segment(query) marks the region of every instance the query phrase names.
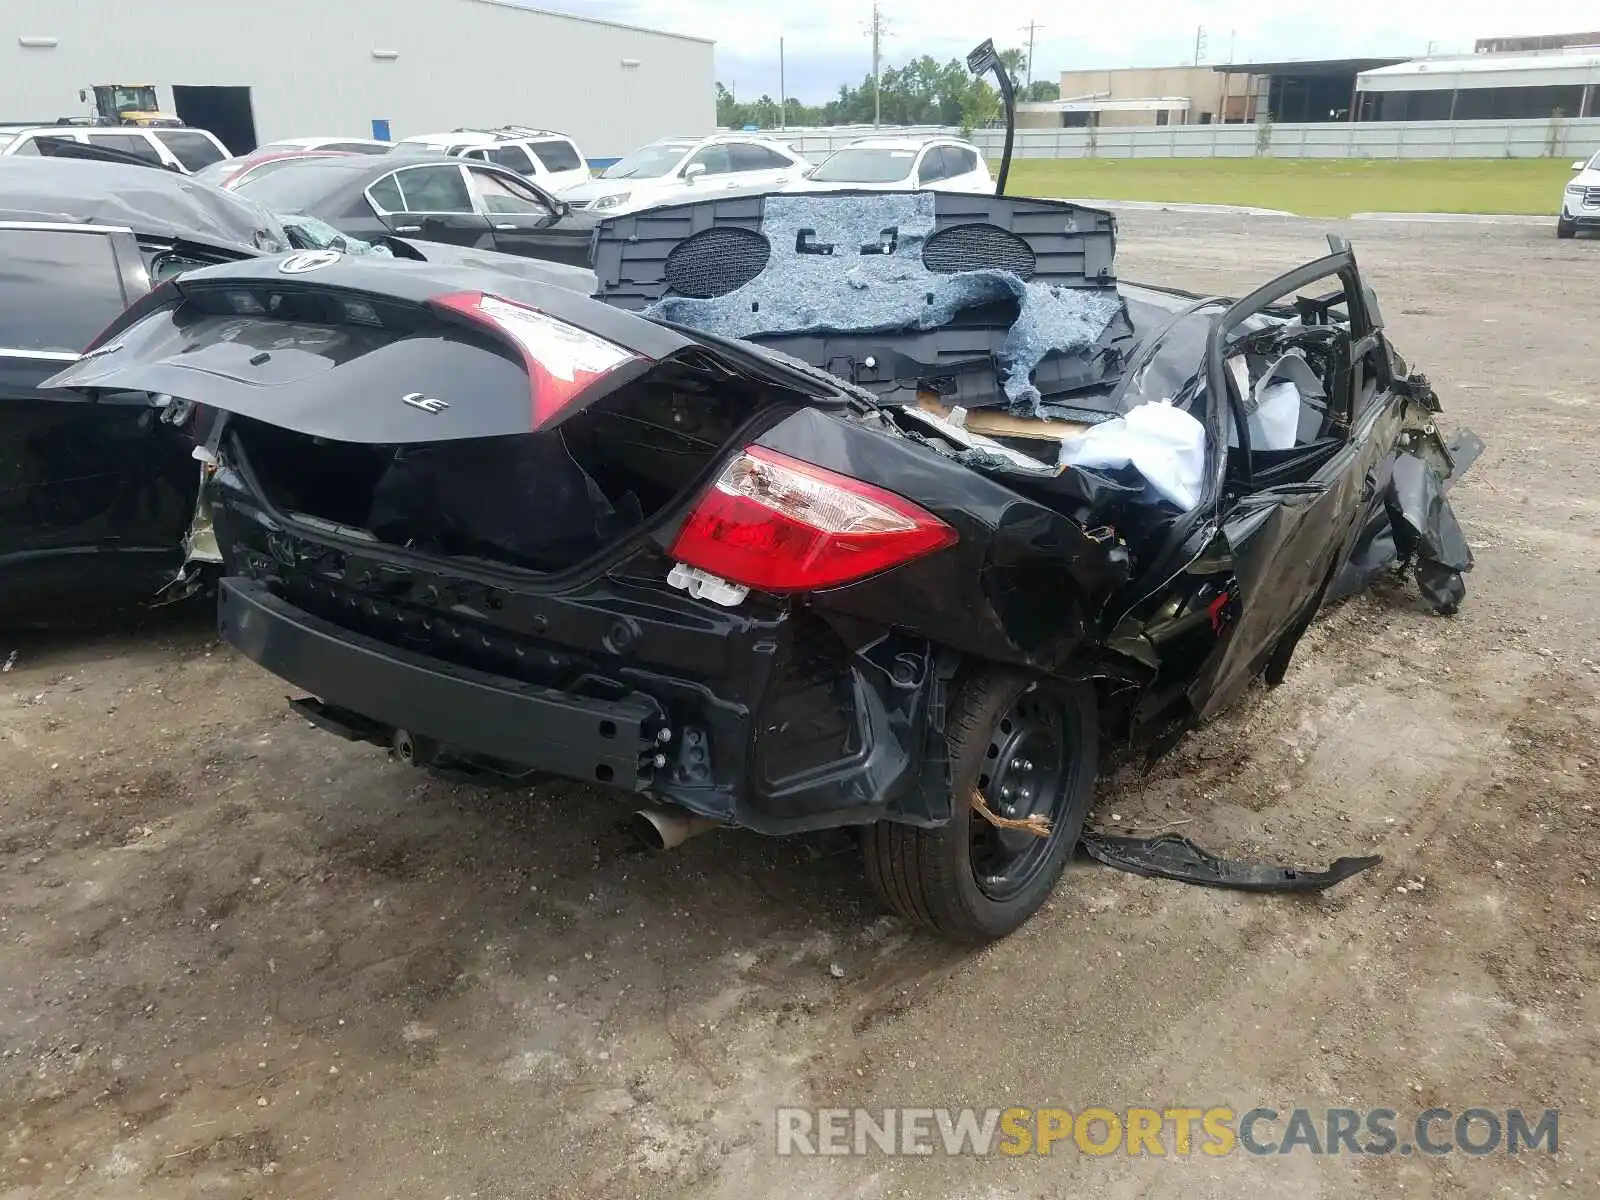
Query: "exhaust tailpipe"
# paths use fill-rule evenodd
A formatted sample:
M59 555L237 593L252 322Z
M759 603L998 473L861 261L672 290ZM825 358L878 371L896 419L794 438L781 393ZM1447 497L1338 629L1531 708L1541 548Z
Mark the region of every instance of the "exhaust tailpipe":
M651 848L662 851L674 848L690 838L720 826L722 822L715 819L694 814L682 809L656 807L638 810L634 815L633 824L637 833Z

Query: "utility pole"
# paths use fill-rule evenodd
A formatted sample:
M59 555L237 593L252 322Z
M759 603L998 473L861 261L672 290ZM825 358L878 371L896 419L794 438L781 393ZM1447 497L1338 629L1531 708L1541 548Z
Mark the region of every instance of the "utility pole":
M780 94L779 98L780 110L780 118L779 129L786 129L787 107L785 75L784 38L780 34L779 45L779 52Z
M875 0L872 10L871 35L872 39L872 63L874 98L874 129L881 125L881 95L880 50L881 37L883 25L879 5Z
M1199 26L1196 34L1194 56L1194 66L1200 65L1206 48L1207 41L1205 27Z
M1026 70L1026 84L1031 89L1032 80L1035 35L1036 31L1045 27L1031 20L1026 29L1028 33L1028 40Z

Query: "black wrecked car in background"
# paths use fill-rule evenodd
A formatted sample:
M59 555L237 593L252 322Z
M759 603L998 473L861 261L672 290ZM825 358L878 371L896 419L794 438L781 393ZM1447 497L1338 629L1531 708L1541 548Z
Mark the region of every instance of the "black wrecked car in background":
M0 158L0 612L9 616L156 596L171 581L184 560L200 468L191 457L193 441L143 394L111 391L91 397L44 386L130 304L157 282L183 270L289 248L285 231L261 210L164 170L49 158Z
M664 843L716 822L774 833L859 825L868 879L890 908L955 938L981 941L1011 932L1044 902L1079 838L1103 748L1134 743L1158 754L1261 677L1277 683L1318 609L1392 566L1408 566L1440 613L1457 609L1471 558L1444 493L1478 450L1472 436L1442 437L1435 393L1387 341L1378 304L1346 243L1235 300L1118 282L1110 214L1041 199L869 193L758 197L676 206L602 224L597 241L598 300L530 282L329 255L313 263L258 261L189 272L133 306L52 387L171 394L223 412L205 447L217 464L211 505L224 565L218 627L240 651L305 692L296 710L337 735L392 747L404 760L466 777L530 780L552 774L649 796Z
M392 234L430 243L442 243L583 267L589 265L594 216L580 212L514 171L493 164L443 156L356 156L298 160L238 185L237 191L279 214L312 216L346 234L371 242Z
M180 597L204 581L219 559L210 538L208 508L197 509L196 490L208 469L191 458L207 419L190 405L139 392L108 392L92 397L43 385L152 285L200 266L329 245L390 257L523 275L581 292L593 291L595 277L587 270L436 243L419 244L391 237L369 246L301 217L284 221L250 201L111 149L72 143L58 156L48 144L42 157L0 158L0 613L10 617L52 616L61 609Z

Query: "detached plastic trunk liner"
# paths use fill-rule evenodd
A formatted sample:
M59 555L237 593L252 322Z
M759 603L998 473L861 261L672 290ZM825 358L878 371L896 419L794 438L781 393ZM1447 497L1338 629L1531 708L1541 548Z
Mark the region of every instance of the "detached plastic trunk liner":
M1114 278L1115 222L1111 214L1056 201L934 193L841 192L723 199L659 208L603 222L597 232L595 265L600 298L616 306L721 336L742 338L793 356L882 395L921 388L937 391L946 403L970 407L1002 406L1022 415L1038 415L1041 399L1099 384L1119 364L1118 344L1133 333Z

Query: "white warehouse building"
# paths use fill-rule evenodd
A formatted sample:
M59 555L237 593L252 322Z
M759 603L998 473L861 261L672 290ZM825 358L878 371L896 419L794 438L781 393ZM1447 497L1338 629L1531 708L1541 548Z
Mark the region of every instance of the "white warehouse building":
M401 136L512 123L550 128L570 134L590 159L612 159L658 136L707 134L715 127L713 41L544 11L507 0L279 0L256 6L232 0L164 0L142 5L109 0L0 0L0 124L87 115L78 93L97 84L154 85L163 110L217 134L237 154L269 141L293 136Z

